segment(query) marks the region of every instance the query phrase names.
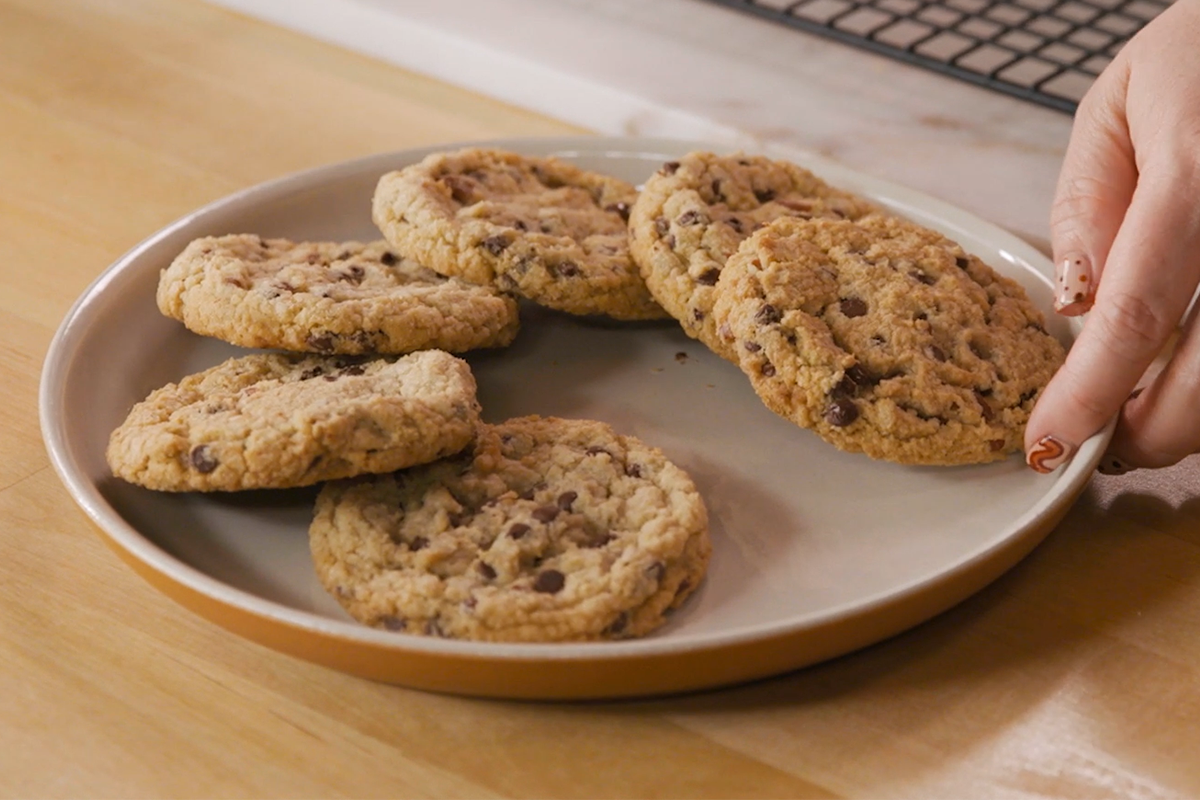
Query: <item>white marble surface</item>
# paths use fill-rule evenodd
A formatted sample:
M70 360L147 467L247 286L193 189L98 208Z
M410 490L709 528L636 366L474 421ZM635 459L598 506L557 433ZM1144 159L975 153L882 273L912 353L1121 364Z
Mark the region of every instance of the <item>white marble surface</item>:
M1044 248L1052 190L1071 126L1067 115L695 0L214 0L223 5L604 134L674 136L756 148L761 142L818 152L858 170L932 194L1001 225Z

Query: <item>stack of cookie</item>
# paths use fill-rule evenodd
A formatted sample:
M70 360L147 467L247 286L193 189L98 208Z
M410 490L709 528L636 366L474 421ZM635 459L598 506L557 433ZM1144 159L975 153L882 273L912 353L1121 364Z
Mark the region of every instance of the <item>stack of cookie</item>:
M1018 283L1000 275L941 234L888 214L868 201L832 187L795 164L753 156L696 152L664 165L645 184L629 215L632 253L652 295L692 336L740 367L768 408L844 450L905 464L954 465L993 462L1021 449L1024 427L1038 395L1065 357L1062 345L1045 330L1043 317Z
M572 641L637 637L653 630L698 587L705 574L711 550L705 506L690 478L656 449L596 421L524 417L493 425L482 423L472 371L455 353L508 346L519 329L517 293L553 309L631 320L664 318L629 256L625 221L637 191L630 185L559 162L485 150L433 156L380 181L374 209L388 242L296 242L240 233L194 240L160 275L158 307L194 332L265 352L244 355L151 393L110 437L107 458L116 476L158 491L226 491L288 488L322 483L310 532L313 560L321 582L354 618L377 627L418 634L498 641Z

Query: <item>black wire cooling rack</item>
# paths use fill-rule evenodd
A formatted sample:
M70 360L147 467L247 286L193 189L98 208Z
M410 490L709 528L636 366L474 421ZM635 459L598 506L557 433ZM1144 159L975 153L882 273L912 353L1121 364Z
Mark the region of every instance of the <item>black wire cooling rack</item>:
M1173 0L706 0L917 65L1072 114L1088 87L1132 35L1171 4Z

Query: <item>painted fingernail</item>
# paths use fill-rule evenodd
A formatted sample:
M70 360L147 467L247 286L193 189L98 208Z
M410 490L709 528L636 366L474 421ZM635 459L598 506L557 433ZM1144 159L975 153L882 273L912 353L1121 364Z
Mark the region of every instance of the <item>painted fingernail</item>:
M1097 467L1098 472L1105 475L1123 475L1137 468L1126 463L1117 457L1106 454Z
M1076 447L1052 435L1048 435L1041 438L1026 455L1027 464L1036 471L1043 474L1049 473L1068 461L1075 451Z
M1094 300L1095 289L1090 260L1084 255L1072 252L1058 262L1056 272L1056 294L1054 306L1057 311L1068 316L1082 314L1091 308Z

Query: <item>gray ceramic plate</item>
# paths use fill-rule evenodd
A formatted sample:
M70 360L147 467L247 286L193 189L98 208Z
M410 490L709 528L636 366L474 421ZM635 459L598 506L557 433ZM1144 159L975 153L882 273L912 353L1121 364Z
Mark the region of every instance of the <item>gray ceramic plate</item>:
M738 370L683 335L674 323L606 324L530 309L516 343L507 350L471 355L486 419L532 414L601 419L662 449L693 476L710 508L715 551L706 584L661 631L643 640L565 645L488 644L414 637L366 628L350 620L318 584L308 556L307 530L314 490L215 495L156 494L113 479L103 459L107 437L134 403L159 386L239 353L238 348L192 334L159 313L153 300L159 271L194 237L240 231L302 239L378 239L370 218L370 198L378 176L441 148L385 154L305 172L241 192L197 211L149 238L105 271L67 314L45 361L40 400L44 435L53 463L74 498L124 560L162 591L230 630L285 652L368 677L442 691L513 697L608 697L688 690L753 678L813 663L900 632L963 599L1004 571L1040 541L1087 483L1108 433L1087 442L1071 464L1048 477L1034 474L1018 458L974 468L911 468L844 453L767 411ZM793 157L833 183L861 192L924 224L940 229L1023 285L1047 313L1052 333L1069 343L1073 326L1051 314L1051 264L1038 252L1012 235L948 205L816 159ZM531 154L556 154L639 184L664 161L705 145L678 141L581 137L492 143Z

